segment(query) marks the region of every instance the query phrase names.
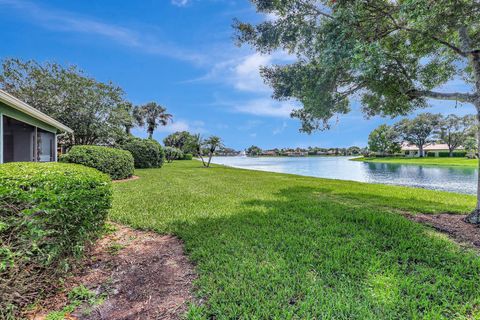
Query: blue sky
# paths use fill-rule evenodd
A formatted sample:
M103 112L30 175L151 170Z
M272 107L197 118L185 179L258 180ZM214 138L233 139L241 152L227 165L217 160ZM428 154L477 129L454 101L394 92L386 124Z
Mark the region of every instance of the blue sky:
M394 121L382 118L364 119L357 103L353 102L351 113L336 120L332 130L307 135L298 132L299 121L288 116L295 103L277 102L270 98L271 90L264 85L258 73L259 66L274 63L288 63L293 59L282 52L263 57L247 47L238 47L234 45L232 23L234 18L250 22L257 22L270 18L256 13L248 0L165 0L125 1L103 0L63 1L59 0L41 1L0 0L0 36L3 44L0 48L0 58L12 57L77 65L97 80L114 82L125 90L127 99L137 104L155 101L165 106L175 116L172 124L157 131L154 136L158 141L171 132L182 130L198 132L205 136L214 134L221 136L227 146L241 150L253 144L263 148L316 146L329 147L365 146L369 132L380 124ZM433 107L425 111L460 114L473 113L474 107L467 105L454 109L455 103L432 101ZM467 90L461 83L454 81L443 90L456 88L462 91ZM145 136L144 130L138 128L133 134Z

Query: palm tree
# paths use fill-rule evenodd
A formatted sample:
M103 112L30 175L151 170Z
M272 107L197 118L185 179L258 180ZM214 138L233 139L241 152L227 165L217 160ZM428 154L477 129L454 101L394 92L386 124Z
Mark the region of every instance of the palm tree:
M192 134L191 142L190 140L192 150L194 150L194 155L200 158L204 166L207 166L204 160L202 152L203 140L200 134L194 134L193 136Z
M163 126L167 126L169 119L170 121L173 115L166 113L166 108L163 107L154 102L150 102L142 106L138 112L137 116L138 116L142 123L147 125L148 138L151 139L153 138L153 134L155 130L159 125Z
M206 163L206 167L209 167L212 158L216 149L222 146L222 142L220 137L216 136L212 136L208 138L203 142L203 143L208 151L209 153L209 159L207 165Z
M138 106L134 106L131 102L124 102L121 106L120 110L120 114L122 118L122 123L125 128L125 132L128 137L131 133L131 129L137 126L141 127L145 125L144 117L142 108Z
M132 111L132 115L133 123L138 126L142 128L145 124L145 114L143 108L139 106L135 106Z

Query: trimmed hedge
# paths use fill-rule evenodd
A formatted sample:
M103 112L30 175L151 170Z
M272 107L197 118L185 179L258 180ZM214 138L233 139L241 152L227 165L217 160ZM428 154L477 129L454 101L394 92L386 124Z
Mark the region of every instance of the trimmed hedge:
M455 157L466 157L467 152L461 151L454 151L452 156ZM450 157L450 156L449 152L439 152L439 157Z
M98 170L109 175L113 180L124 179L132 176L134 171L134 157L127 151L114 148L99 146L89 146L84 145L80 146L75 146L65 155L61 156L60 160L61 162L81 164Z
M31 303L57 283L58 279L68 268L74 257L80 257L85 245L96 238L101 232L111 204L112 191L110 178L97 170L78 165L57 163L9 163L0 166L0 318L17 318L22 308Z
M127 141L121 145L121 148L128 151L133 155L135 166L135 168L159 168L163 165L165 157L164 151L162 147L156 140L150 139L146 139L132 138Z

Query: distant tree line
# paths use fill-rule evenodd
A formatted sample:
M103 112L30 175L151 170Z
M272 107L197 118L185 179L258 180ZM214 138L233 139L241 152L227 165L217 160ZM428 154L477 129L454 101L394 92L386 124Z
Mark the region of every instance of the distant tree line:
M358 155L363 154L366 150L357 146L353 146L346 148L331 148L313 147L311 146L307 148L276 148L268 150L263 150L257 146L253 145L248 148L244 152L249 156L259 156L263 155L268 156L278 156L301 155L307 155L311 156L320 155L328 155L343 156Z
M454 151L462 146L467 152L478 155L476 134L477 130L476 120L474 115L459 116L452 114L445 116L440 114L422 113L412 119L403 119L391 126L385 124L381 125L371 132L368 139L368 147L369 151L382 155L392 155L400 152L402 143L418 146L419 152L421 158L425 155L424 149L427 145L435 143L442 143L447 145L450 158L454 155Z

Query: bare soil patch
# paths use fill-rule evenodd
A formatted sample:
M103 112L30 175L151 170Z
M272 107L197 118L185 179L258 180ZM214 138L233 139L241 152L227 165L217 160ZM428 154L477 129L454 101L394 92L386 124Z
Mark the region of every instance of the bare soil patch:
M136 180L140 178L141 177L137 176L134 175L130 177L125 179L112 180L113 184L114 183L126 182Z
M179 319L186 310L188 301L192 301L192 282L195 278L194 268L185 255L182 241L175 237L170 235L163 236L152 232L139 231L115 224L118 230L98 241L96 245L92 247L82 267L75 270L74 275L66 280L64 290L46 302L41 314L32 315L31 319L43 319L50 310L59 310L67 304L67 293L73 288L81 284L100 295L106 296L104 302L94 307L86 306L79 307L76 311L71 314L69 319L90 319L94 320L121 319Z
M480 228L464 221L466 215L450 214L414 214L416 215L408 214L404 215L411 220L429 225L437 230L447 234L458 242L480 249Z

